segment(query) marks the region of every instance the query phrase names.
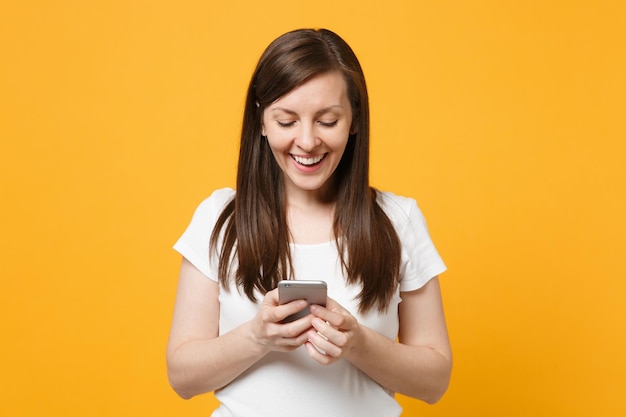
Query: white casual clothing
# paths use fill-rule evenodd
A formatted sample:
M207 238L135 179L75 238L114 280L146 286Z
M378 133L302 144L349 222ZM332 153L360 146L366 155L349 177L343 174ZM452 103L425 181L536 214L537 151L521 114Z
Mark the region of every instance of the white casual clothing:
M323 366L309 358L305 348L301 347L289 353L272 352L256 363L228 385L214 394L222 404L211 416L216 417L259 417L306 416L343 417L349 416L368 417L386 417L399 416L402 410L393 395L344 359L328 366ZM359 285L347 285L340 262L335 242L310 245L291 244L294 278L298 280L314 279L327 281L328 295L354 315L361 324L379 332L394 341L398 333L398 305L401 301L400 292L419 289L431 279L446 269L430 238L425 221L415 201L386 192L379 194L378 201L396 229L402 245L402 256L400 284L393 297L386 313L379 313L375 308L365 314L359 314L357 296L360 290ZM217 281L218 275L218 258L213 254L209 254L209 241L215 222L225 205L234 197L235 191L230 188L216 191L199 205L188 227L174 247L180 253L208 278ZM259 305L251 301L231 283L229 292L220 288L219 334L224 334L255 317ZM259 300L263 297L257 294Z

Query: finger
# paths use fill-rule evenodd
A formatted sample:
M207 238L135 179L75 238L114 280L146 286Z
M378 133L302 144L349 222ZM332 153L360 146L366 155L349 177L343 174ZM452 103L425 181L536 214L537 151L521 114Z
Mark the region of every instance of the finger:
M305 346L310 357L320 364L324 365L328 365L337 361L338 359L326 354L321 353L312 342L306 342Z
M303 310L307 307L308 303L304 300L296 300L291 302L277 306L274 310L275 317L277 322L285 320L286 318Z
M350 316L349 313L337 304L341 310L341 312L331 310L322 306L312 305L310 309L311 313L315 316L320 319L324 322L329 323L336 328L340 328L343 329L344 324L346 315Z
M263 298L263 304L272 305L270 306L275 306L279 305L278 292L277 288L273 290L269 291L268 291Z
M308 343L312 343L319 353L336 358L341 357L342 353L342 349L338 347L331 342L322 335L312 329L307 333L308 337Z
M278 323L275 325L279 326L279 333L281 337L288 338L296 338L301 339L300 344L304 343L307 339L306 333L312 328L311 321L313 316L309 315L307 316L292 322L286 323Z
M283 347L290 348L288 349L292 350L300 346L301 346L308 341L308 336L307 331L295 337L286 337L279 340L277 344Z
M337 347L342 348L347 344L348 337L344 332L339 330L328 323L316 317L314 317L311 322L313 329L324 339L330 342Z
M331 335L332 335L331 331L336 331L336 329L329 324L329 323L318 317L313 317L311 321L312 327L321 335L328 340Z

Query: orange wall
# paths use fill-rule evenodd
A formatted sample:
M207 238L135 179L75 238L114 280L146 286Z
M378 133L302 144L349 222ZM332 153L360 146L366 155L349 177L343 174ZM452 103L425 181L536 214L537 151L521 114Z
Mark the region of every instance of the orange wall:
M292 28L316 26L333 28L350 42L362 61L370 87L373 117L372 178L375 186L418 198L449 271L441 278L456 362L450 391L438 405L428 406L403 398L407 416L625 416L626 334L625 187L626 7L623 1L389 1L362 1L273 2L139 1L3 1L0 7L0 316L1 341L0 414L8 416L60 415L67 416L207 416L215 400L209 395L186 402L177 398L167 385L163 358L180 259L170 248L188 222L197 203L217 187L233 186L240 118L246 85L260 51L276 36Z

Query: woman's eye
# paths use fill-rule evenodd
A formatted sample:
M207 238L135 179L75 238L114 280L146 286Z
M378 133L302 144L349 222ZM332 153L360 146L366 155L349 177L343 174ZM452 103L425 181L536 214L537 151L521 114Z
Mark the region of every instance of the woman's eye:
M294 125L295 123L295 121L277 121L277 124L282 127L290 127Z
M338 124L338 120L334 120L336 121L328 122L320 121L319 124L325 127L333 127Z

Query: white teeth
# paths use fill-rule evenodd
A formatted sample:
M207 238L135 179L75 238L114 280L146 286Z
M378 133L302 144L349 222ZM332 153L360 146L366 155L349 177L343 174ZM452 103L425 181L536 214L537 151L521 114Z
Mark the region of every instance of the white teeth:
M318 156L312 157L302 157L294 155L292 155L293 159L298 163L302 165L306 165L308 166L316 164L321 161L324 157L325 155L323 154Z

